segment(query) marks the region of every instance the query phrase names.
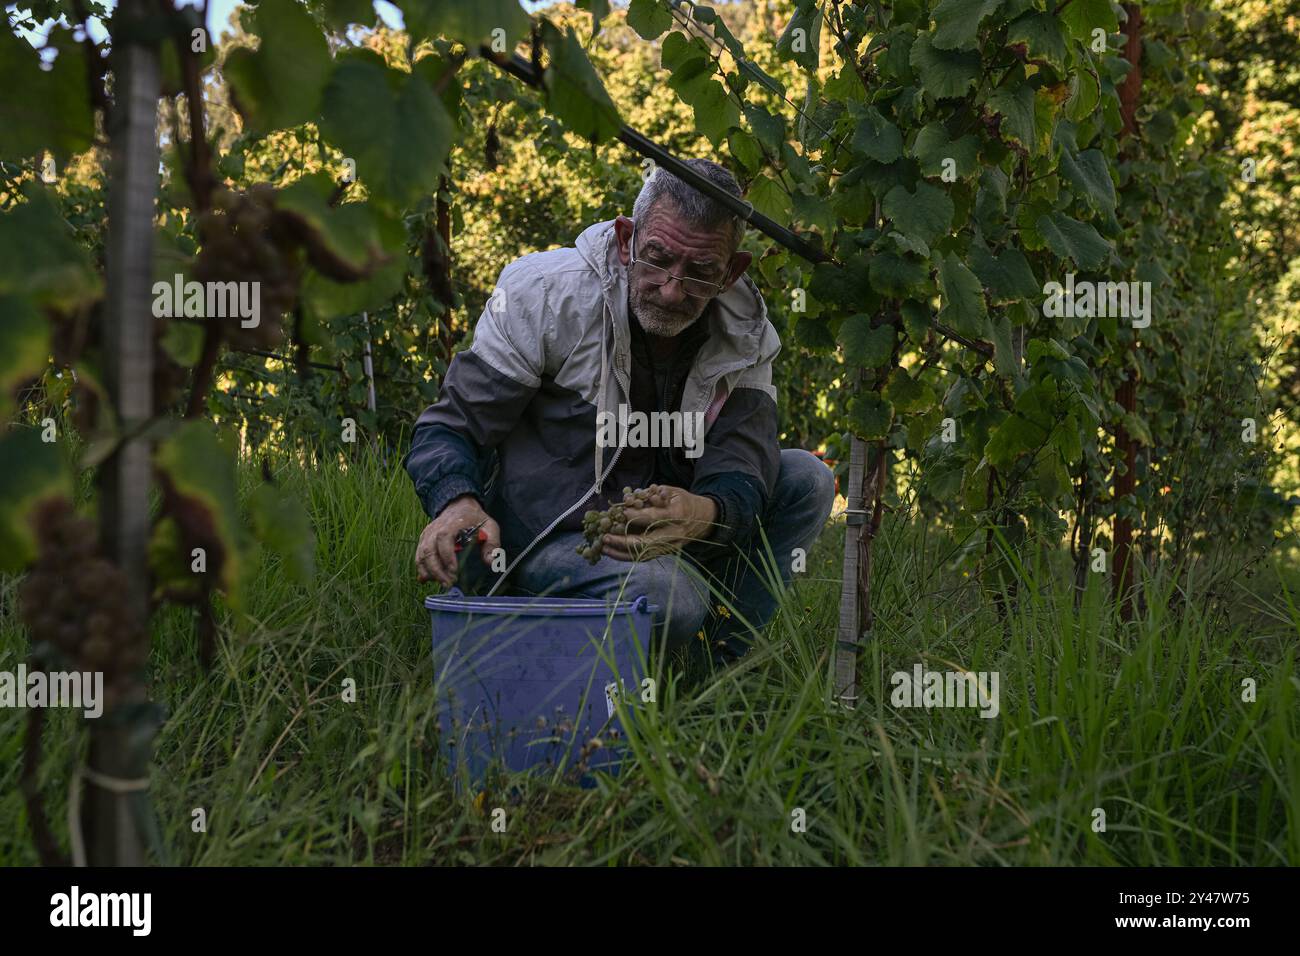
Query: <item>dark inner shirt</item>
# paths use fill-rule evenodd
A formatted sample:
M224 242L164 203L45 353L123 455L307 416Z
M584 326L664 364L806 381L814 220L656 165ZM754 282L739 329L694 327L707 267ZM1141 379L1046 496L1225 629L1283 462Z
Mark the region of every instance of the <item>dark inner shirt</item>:
M708 337L707 327L709 312L707 308L698 320L677 336L677 349L667 356L655 357L649 336L641 327L635 316L629 313L629 320L632 367L630 402L633 410L647 413L680 411L686 378L700 347ZM625 461L636 473L651 476L650 483L662 483L689 489L693 481L695 459L686 459L684 448L642 448L625 448L620 465Z

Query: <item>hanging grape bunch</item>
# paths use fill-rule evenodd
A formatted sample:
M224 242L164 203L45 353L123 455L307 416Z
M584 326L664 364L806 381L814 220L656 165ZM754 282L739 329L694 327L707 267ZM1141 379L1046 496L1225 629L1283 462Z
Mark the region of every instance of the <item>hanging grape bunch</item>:
M623 501L614 503L605 511L588 510L583 516L583 532L586 543L577 547L575 552L581 555L591 564L595 564L601 557L603 536L608 533L627 534L628 511L648 507L665 507L668 500L657 484L647 488L634 490L628 486L623 489Z
M201 248L195 266L195 278L201 282L259 282L259 324L245 329L238 318L233 317L223 326L227 340L236 346L270 348L282 341L281 316L295 307L302 271L302 260L295 228L285 217L275 214L275 188L267 184L257 184L241 194L224 188L213 193L213 207L198 216L197 225Z
M42 644L52 648L78 669L104 673L105 711L115 708L128 678L145 665L146 647L138 619L128 602L130 588L124 572L98 552L96 527L91 520L78 516L67 499L51 498L38 506L33 519L38 541L38 556L19 588L20 611L34 647Z

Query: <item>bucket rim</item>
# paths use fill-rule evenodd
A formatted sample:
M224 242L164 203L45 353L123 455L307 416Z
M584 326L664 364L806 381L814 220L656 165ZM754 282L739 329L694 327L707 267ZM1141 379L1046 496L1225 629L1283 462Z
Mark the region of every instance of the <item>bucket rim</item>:
M462 613L477 613L498 615L565 616L571 617L598 614L653 614L659 612L659 606L651 604L644 593L633 599L613 602L600 598L567 598L516 596L490 597L466 596L454 587L444 594L426 596L423 603L426 610Z

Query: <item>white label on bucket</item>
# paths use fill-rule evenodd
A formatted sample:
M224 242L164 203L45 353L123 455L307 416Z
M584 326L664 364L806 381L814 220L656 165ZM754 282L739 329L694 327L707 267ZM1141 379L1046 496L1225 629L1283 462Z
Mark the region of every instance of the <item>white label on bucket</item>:
M605 693L607 705L607 715L610 719L614 716L615 708L615 704L614 697L617 693L617 686L614 682L610 682L605 685Z

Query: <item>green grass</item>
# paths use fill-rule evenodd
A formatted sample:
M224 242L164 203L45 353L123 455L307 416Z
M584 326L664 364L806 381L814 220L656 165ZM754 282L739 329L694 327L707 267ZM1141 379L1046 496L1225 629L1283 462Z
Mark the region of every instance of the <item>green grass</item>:
M1017 605L1004 621L972 581L942 567L934 540L892 515L877 546L875 639L860 661L861 699L855 711L832 708L824 701L837 606L841 525L829 529L759 649L729 671L662 675L658 702L631 727L632 757L621 774L584 791L564 779L526 778L496 784L480 797L455 791L437 760L428 625L412 566L413 545L424 520L404 473L362 463L342 472L283 473L311 509L318 536L318 580L306 590L265 566L250 590L248 627L225 633L213 670L200 671L190 612L172 608L156 619L151 686L169 716L157 740L152 790L171 862L202 865L387 864L990 864L1271 865L1300 863L1300 789L1295 652L1300 616L1275 572L1265 596L1235 588L1210 601L1200 589L1156 578L1140 620L1122 625L1112 616L1099 579L1076 611L1064 574L1047 572L1047 557L1026 568ZM975 710L894 708L888 676L920 661L930 668L1000 672L1000 715L984 720ZM24 715L0 709L0 863L35 864L18 785ZM50 817L65 847L69 774L85 748L76 714L51 713L40 782ZM14 609L16 581L0 581L0 669L13 669L27 649ZM207 833L191 832L191 810L206 810ZM506 810L506 833L490 829L493 807ZM1256 680L1257 701L1241 701L1242 678ZM359 687L355 705L340 699L347 676ZM1106 832L1093 832L1094 808L1105 810ZM796 807L806 812L806 833L791 828Z

